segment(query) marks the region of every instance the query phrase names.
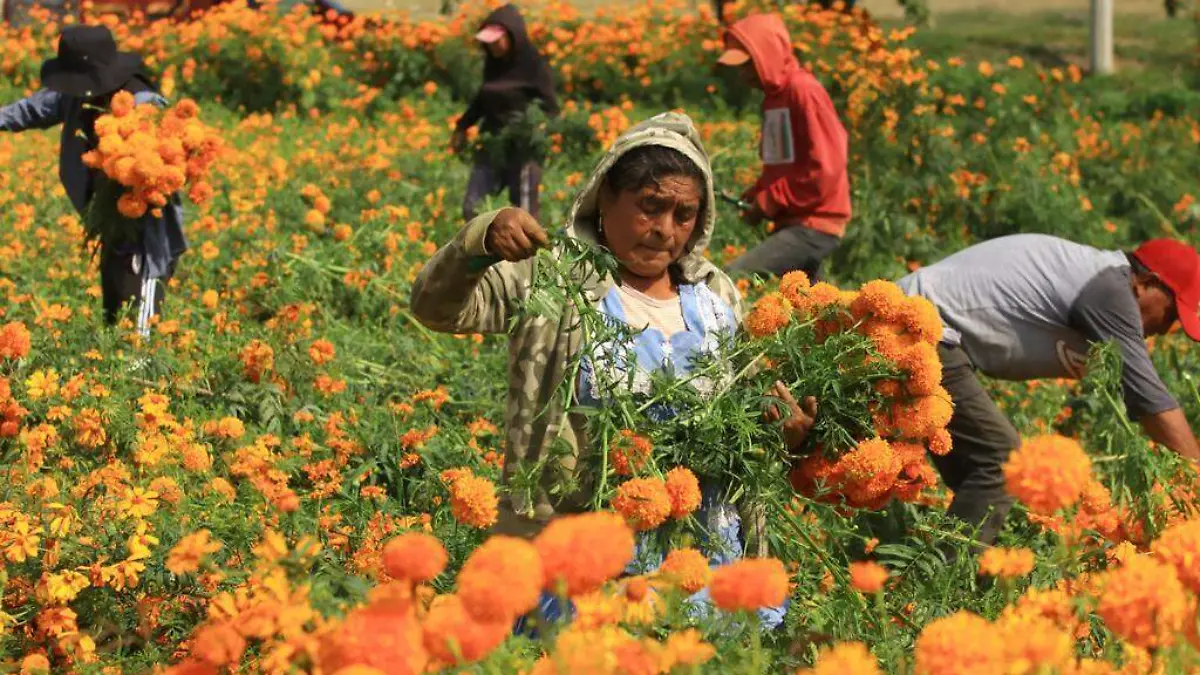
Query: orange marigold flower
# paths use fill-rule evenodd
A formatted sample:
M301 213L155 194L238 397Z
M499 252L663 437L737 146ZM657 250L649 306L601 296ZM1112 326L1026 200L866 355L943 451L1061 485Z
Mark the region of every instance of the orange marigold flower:
M545 575L537 548L526 540L508 536L493 536L470 554L458 576L457 592L469 614L477 620L485 622L511 621L535 608L545 582Z
M913 440L930 438L948 425L953 414L953 405L949 394L939 385L931 395L919 397L893 407L891 418L902 438Z
M1003 672L1003 645L995 637L995 630L990 622L970 612L961 611L949 616L936 619L927 624L917 639L915 646L915 675L968 675L972 673L984 673Z
M558 518L553 521L537 536L534 543L541 557L546 580L546 589L551 592L575 596L592 592L621 573L632 558L634 551L634 534L620 515L610 512L597 512Z
M941 340L944 327L940 314L934 305L926 298L919 296L908 297L899 317L899 321L918 341L935 344Z
M701 552L693 548L679 548L669 552L659 570L660 575L677 587L689 594L697 593L710 583L712 576L712 572L707 559Z
M459 664L469 663L482 659L499 646L510 634L512 626L510 621L499 621L488 623L481 623L467 613L461 599L456 595L441 595L434 599L423 621L423 642L430 655L442 663Z
M620 436L611 448L614 472L619 476L630 476L644 468L649 461L653 448L651 442L647 439L634 433L633 431L627 429L620 432Z
M148 202L140 193L132 192L126 192L119 197L117 203L117 209L120 214L126 218L131 219L135 219L140 218L145 215L149 208Z
M837 462L837 470L843 481L840 488L852 505L859 506L871 505L877 500L885 496L896 482L897 475L903 468L900 459L885 440L877 438L861 442L856 448L842 456Z
M992 547L982 553L979 560L980 574L1006 579L1016 578L1026 576L1032 572L1035 561L1033 552L1026 548L1014 548Z
M811 287L810 278L802 271L793 271L784 274L780 281L779 292L791 305L793 310L803 307L807 304L807 295Z
M82 447L93 449L101 446L108 440L102 417L99 411L92 408L84 408L79 411L74 420L75 441Z
M334 345L327 340L322 339L318 339L311 344L308 351L310 358L314 364L320 366L332 361L335 357L336 353Z
M246 377L254 383L260 382L262 375L274 368L274 352L271 346L260 340L255 339L250 341L241 351L240 356Z
M394 579L405 580L415 583L429 583L444 570L448 560L448 555L441 541L434 536L418 532L410 532L398 536L388 541L383 548L383 563L388 575Z
M925 342L920 342L906 349L895 363L906 375L905 386L909 394L915 396L924 396L933 395L940 386L942 379L942 366L936 346Z
M498 500L495 485L486 478L471 475L461 477L451 482L450 487L452 514L457 521L465 525L482 529L490 527L495 524L498 517Z
M246 640L235 628L232 621L225 621L201 627L196 633L192 642L192 653L211 664L218 666L235 665L241 658L246 648Z
M792 307L798 316L806 317L811 315L818 314L830 307L841 305L842 293L837 287L825 282L819 282L811 286L804 295L804 301Z
M31 336L24 323L20 322L10 322L0 328L0 360L15 360L23 358L29 353L31 346Z
M1007 491L1037 514L1050 515L1077 502L1091 475L1091 460L1077 441L1057 435L1043 435L1026 440L1009 458L1004 467Z
M1167 528L1151 546L1152 553L1161 561L1174 567L1180 581L1195 593L1200 593L1200 520L1188 520Z
M788 593L788 575L781 560L773 558L761 558L740 560L715 570L710 587L711 596L716 606L726 611L751 611L766 607L774 607L783 603Z
M797 670L796 675L882 675L877 660L862 642L847 642L820 648L814 668Z
M908 306L908 298L900 288L893 282L881 280L875 280L864 284L850 305L851 312L854 317L860 319L871 317L885 322L892 323L900 321L903 317L904 311Z
M952 439L948 430L943 428L935 431L928 439L928 445L930 452L936 455L947 455L952 449Z
M870 561L850 563L849 569L852 587L863 593L872 594L881 592L890 576L888 570L878 563Z
M744 324L749 334L755 337L763 337L771 335L779 331L791 321L793 308L791 304L781 293L776 292L765 295L756 302L751 310L745 317Z
M1132 558L1119 568L1106 571L1099 581L1101 590L1097 598L1096 612L1113 632L1133 645L1145 649L1169 648L1180 638L1186 624L1193 619L1195 602L1177 576L1173 567L1148 556L1139 555Z
M663 480L656 478L633 478L620 485L612 502L612 506L618 513L622 514L634 529L640 531L653 530L663 524L672 511L671 497Z
M665 479L665 486L670 498L671 508L671 517L678 519L685 518L699 508L701 501L701 493L698 480L693 472L685 467L678 467L667 472Z
M424 672L430 659L424 645L423 632L411 605L397 598L353 610L336 629L325 635L320 644L318 653L321 666L331 672L356 665L378 668L389 675L417 675Z
M200 569L201 563L205 557L221 549L222 543L211 541L211 532L206 529L202 529L181 539L170 551L166 563L167 569L177 575L193 573Z
M126 91L120 91L113 95L110 105L110 109L113 116L119 118L127 116L133 112L136 104L134 95Z

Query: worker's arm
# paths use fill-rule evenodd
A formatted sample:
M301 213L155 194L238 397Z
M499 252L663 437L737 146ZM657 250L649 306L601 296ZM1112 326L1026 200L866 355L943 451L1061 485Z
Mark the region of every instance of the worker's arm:
M1092 341L1112 341L1118 345L1122 356L1122 384L1123 396L1129 416L1139 421L1150 438L1191 460L1200 460L1200 449L1181 407L1170 393L1155 369L1146 346L1140 313L1132 293L1128 268L1111 268L1100 273L1086 285L1072 307L1070 317L1071 325Z
M1163 445L1192 462L1200 463L1200 448L1188 421L1181 408L1177 408L1142 417L1139 421L1148 436L1157 443Z
M0 107L0 131L20 132L31 129L47 129L63 122L62 101L63 97L56 92L44 89L36 92L30 96L7 106Z

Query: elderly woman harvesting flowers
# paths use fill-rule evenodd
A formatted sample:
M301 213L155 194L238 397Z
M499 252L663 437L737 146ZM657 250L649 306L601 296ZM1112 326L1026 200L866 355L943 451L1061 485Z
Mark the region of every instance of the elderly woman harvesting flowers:
M501 504L497 531L524 536L534 535L557 514L587 511L599 477L586 460L599 444L589 438L584 416L570 413L559 386L569 379L573 405L602 405L607 390L595 380L612 359L613 345L585 344L579 309L570 305L554 318L518 310L531 293L540 248L550 247L550 237L532 216L518 208L508 208L477 216L430 260L415 282L411 304L417 317L432 329L453 333L510 331L510 355L504 479L510 489ZM575 201L565 230L568 240L608 249L618 264L612 276L578 271L582 294L605 319L628 327L621 334L624 362L636 369L627 380L636 386L650 375L666 371L683 377L700 354L714 351L721 340L734 334L740 325L740 298L731 280L701 255L715 224L713 183L708 158L689 117L669 112L635 126L618 139L594 171ZM745 538L738 511L705 485L705 498L698 518L725 553L723 560L742 554ZM774 392L792 413L783 423L783 436L791 449L803 444L813 420L816 402L808 400L804 411L781 384ZM524 482L533 471L538 485L534 490L513 489L518 476Z

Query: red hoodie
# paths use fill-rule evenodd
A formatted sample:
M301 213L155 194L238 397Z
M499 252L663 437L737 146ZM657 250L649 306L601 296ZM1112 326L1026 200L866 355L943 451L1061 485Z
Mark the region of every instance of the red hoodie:
M747 16L728 29L744 46L752 59L765 91L761 148L763 173L745 197L755 200L764 213L780 227L799 225L841 237L852 214L847 170L848 136L827 93L817 79L796 60L790 38L781 19L772 13Z

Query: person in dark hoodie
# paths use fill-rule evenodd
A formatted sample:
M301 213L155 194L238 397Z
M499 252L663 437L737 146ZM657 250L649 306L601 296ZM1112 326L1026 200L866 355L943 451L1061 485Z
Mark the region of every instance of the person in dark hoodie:
M773 14L757 14L741 19L729 28L720 64L739 69L742 79L765 92L760 152L763 168L760 178L741 197L748 205L743 215L747 223L754 226L769 218L777 228L768 239L732 263L730 272L769 274L779 276L798 269L817 281L823 260L838 247L852 213L848 172L848 137L829 96L818 80L796 60L789 34L780 16Z
M25 99L0 108L0 131L18 132L62 125L58 176L74 208L83 216L94 194L97 178L96 171L86 167L81 157L96 145L95 120L108 109L112 97L121 90L133 94L135 103L164 106L168 103L156 90L137 55L118 51L112 33L104 26L69 26L61 33L57 57L45 61L40 72L43 88ZM182 228L183 214L179 196L174 194L158 218L149 213L143 217L141 242L120 248L101 246L100 263L104 316L109 325L115 324L125 304L137 302L136 323L140 334L148 336L151 317L159 313L165 284L173 274L178 257L188 248Z
M496 9L483 23L476 37L485 50L484 83L457 124L452 141L453 150L458 153L465 147L467 130L479 123L481 134L496 135L523 119L530 105L537 102L548 115L557 114L558 108L552 71L529 39L523 17L514 5L509 4ZM507 189L511 203L538 217L541 168L538 159L518 150L505 157L491 157L486 150L476 154L463 205L464 218L470 221L476 214L476 206L486 196Z

